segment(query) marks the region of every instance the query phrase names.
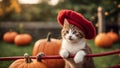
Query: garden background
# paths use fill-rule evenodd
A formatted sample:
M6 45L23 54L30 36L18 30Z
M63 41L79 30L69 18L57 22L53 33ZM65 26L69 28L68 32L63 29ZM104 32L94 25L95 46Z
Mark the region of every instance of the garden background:
M120 1L118 0L105 0L107 1L101 0L78 0L0 0L0 57L17 56L21 56L26 52L32 55L32 50L36 41L40 39L46 38L48 32L50 32L52 33L52 37L57 39L61 39L60 30L61 32L61 27L57 22L57 15L60 10L65 9L70 9L83 14L88 20L92 21L93 24L96 29L97 34L99 34L98 31L98 11L98 7L102 7L104 12L103 13L105 21L105 27L106 27L104 32L106 33L110 31L112 28L115 33L119 34L120 25L118 21L118 15L120 12ZM19 33L27 33L31 35L32 36L32 40L29 45L28 43L26 46L17 46L13 43L6 43L3 39L3 35L9 31L15 31ZM109 56L99 57L94 58L94 61L96 68L106 68L110 66L114 66L118 64L119 64L120 60L118 55L113 55ZM120 42L119 40L113 44L108 48L102 48L95 45L94 39L92 40L87 40L87 42L90 46L93 52L94 53L98 53L110 51L120 49ZM8 68L8 66L14 61L0 61L0 68Z

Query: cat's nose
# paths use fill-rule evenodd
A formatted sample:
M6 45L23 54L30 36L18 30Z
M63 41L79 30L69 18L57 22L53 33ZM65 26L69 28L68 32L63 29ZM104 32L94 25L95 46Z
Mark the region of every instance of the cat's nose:
M72 36L69 36L69 40L72 40Z

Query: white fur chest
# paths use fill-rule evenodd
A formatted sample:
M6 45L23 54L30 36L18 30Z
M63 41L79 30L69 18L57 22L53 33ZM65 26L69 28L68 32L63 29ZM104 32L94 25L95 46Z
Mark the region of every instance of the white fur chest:
M80 50L85 48L86 41L85 40L85 39L78 41L80 42L75 43L71 43L67 42L64 38L62 41L62 49L66 49L69 53L74 54L75 54Z

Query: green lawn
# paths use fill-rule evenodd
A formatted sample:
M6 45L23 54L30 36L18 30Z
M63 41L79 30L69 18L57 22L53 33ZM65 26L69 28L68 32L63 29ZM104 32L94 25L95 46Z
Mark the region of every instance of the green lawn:
M4 57L13 56L23 56L25 52L26 53L29 53L27 54L32 55L32 49L34 45L34 42L33 42L30 44L26 46L17 46L14 44L5 43L4 41L0 41L0 57ZM8 68L8 66L14 61L0 61L0 68Z
M5 41L0 41L0 57L11 56L21 56L25 53L27 52L30 56L32 54L32 50L34 43L35 42L33 42L27 46L17 46L13 44L9 44L4 42ZM96 68L108 68L109 66L113 66L119 63L118 56L119 55L109 55L111 56L98 57L94 58L94 62L96 66ZM115 44L110 48L100 48L95 46L93 40L89 40L91 41L88 41L88 45L89 43L91 48L94 54L95 53L99 53L109 51L115 50L120 48L120 44L117 43ZM0 61L0 68L8 68L8 66L14 61Z

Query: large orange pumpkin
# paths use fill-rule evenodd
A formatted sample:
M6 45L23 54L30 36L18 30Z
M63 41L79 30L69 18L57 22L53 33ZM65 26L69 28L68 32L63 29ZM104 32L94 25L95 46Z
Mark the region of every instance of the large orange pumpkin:
M55 39L51 38L53 39L50 38L50 34L47 39L42 39L37 41L34 46L33 51L33 56L35 56L40 52L42 52L46 55L54 55L52 56L56 55L59 55L59 52L61 44L61 40ZM46 63L48 67L49 68L64 68L64 61L61 59L47 59L43 61L45 62L43 63Z
M96 36L94 41L96 46L103 47L110 47L113 43L113 42L112 38L105 33L101 33Z
M32 36L29 34L20 34L16 36L14 41L16 45L20 46L29 44L32 40Z
M18 33L14 31L9 31L11 32L6 32L3 36L3 40L8 43L13 43L15 38L18 34Z
M32 59L26 54L25 57L25 59L19 59L13 62L9 67L10 68L47 68L47 67L44 63L40 62L38 61L40 60Z
M111 37L113 41L113 42L117 42L119 38L118 34L114 32L113 31L112 29L111 31L106 34Z

